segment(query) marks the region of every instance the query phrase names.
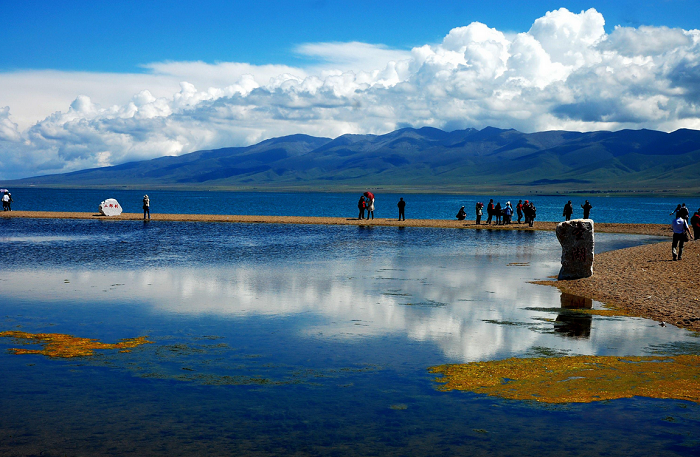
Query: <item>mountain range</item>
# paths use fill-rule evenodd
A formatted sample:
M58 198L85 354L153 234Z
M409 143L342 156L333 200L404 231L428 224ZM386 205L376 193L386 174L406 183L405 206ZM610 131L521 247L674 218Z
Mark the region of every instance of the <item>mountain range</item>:
M523 191L546 193L601 192L642 193L663 192L692 194L700 190L700 131L683 129L670 133L648 130L634 130L586 132L552 131L529 133L491 127L447 132L434 128L425 127L417 129L406 128L382 135L364 135L346 134L334 139L299 134L270 139L251 146L208 150L62 174L41 176L6 182L2 186L174 188L260 190L303 190L334 191L372 189L439 192Z

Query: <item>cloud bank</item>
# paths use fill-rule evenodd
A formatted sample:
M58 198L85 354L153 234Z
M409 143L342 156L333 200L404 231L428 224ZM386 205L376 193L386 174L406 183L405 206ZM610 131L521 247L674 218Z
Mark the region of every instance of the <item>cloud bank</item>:
M516 129L527 132L558 129L585 131L642 128L672 131L682 127L700 129L700 30L671 29L666 27L618 27L606 34L604 17L593 8L576 14L562 8L535 20L529 31L517 34L505 33L477 22L451 30L439 44L428 44L405 51L363 43L312 43L296 46L296 53L315 62L302 68L279 65L255 66L243 63L164 62L145 65L147 74L94 74L51 71L0 73L0 85L13 95L0 97L0 178L8 179L115 164L218 147L247 145L272 137L297 133L333 137L347 133L385 133L404 126L432 126L447 130L491 126Z

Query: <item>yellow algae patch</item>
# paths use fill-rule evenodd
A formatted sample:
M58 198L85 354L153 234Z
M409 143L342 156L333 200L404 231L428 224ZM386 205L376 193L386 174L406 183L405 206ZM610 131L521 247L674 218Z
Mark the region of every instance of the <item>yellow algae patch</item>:
M633 397L638 396L662 399L674 399L700 402L700 355L678 355L666 357L640 357L584 356L542 358L513 358L497 361L467 363L436 366L429 369L431 373L442 374L436 381L443 384L438 388L443 391L460 390L518 400L531 400L548 403L580 403Z
M94 350L99 349L122 349L118 352L129 352L130 349L141 345L153 343L144 337L133 338L129 339L122 339L118 343L112 344L103 343L93 339L76 337L64 334L48 333L39 333L35 334L17 331L5 331L0 333L0 337L8 337L27 340L31 342L43 343L45 348L36 350L30 349L11 348L10 351L16 354L42 354L49 357L72 358L70 357L90 356L94 355Z

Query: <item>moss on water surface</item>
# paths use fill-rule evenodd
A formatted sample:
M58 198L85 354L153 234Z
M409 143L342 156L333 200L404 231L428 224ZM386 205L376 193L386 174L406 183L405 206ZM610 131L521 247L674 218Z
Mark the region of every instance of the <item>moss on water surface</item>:
M435 380L441 384L439 390L445 391L458 390L517 400L531 400L547 403L584 403L640 396L652 398L685 400L700 403L700 355L675 355L666 357L571 356L567 357L511 358L505 360L436 366L429 369L431 373L443 375Z
M118 342L113 344L103 343L93 339L76 337L71 335L54 333L38 333L34 334L18 331L5 331L0 333L0 337L9 337L22 340L26 340L29 343L39 343L44 344L43 349L35 349L13 348L8 350L15 354L41 354L49 357L64 358L68 358L94 355L94 351L98 349L120 349L120 352L129 352L131 348L134 348L141 345L153 343L152 341L148 341L145 336L135 338L123 339Z

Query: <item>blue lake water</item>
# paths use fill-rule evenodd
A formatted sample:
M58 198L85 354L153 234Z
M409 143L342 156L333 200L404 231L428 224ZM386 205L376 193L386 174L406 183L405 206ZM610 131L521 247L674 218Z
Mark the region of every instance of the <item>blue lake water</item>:
M11 190L14 202L12 209L34 211L61 211L96 212L100 202L108 198L116 198L126 212L141 212L143 194L149 194L152 213L276 215L328 217L357 217L357 204L360 194L346 193L307 193L191 191L122 190L94 190L19 188ZM474 208L477 201L487 204L490 198L504 206L508 200L515 206L519 200L532 200L537 208L537 221L562 221L563 206L571 199L574 207L574 218L583 217L581 206L588 198L593 206L590 217L599 222L647 223L670 223L670 214L679 203L686 203L692 213L700 207L700 197L689 198L683 197L591 197L527 195L501 195L485 196L429 194L394 194L373 190L376 198L375 218L395 218L398 214L396 204L402 196L406 202L406 216L410 219L453 219L461 206L465 206L469 218L474 219Z
M0 455L641 455L699 455L700 406L690 402L636 398L587 404L548 406L459 392L439 392L428 367L439 364L555 354L640 355L698 352L700 343L693 333L640 318L589 316L574 318L561 310L562 296L557 289L528 283L558 273L560 247L552 232L501 232L415 228L118 221L108 224L91 220L0 219L0 330L72 334L106 342L146 335L154 342L127 353L101 351L95 358L49 359L39 355L15 355L7 351L20 342L0 337ZM596 252L659 241L649 237L597 234Z

